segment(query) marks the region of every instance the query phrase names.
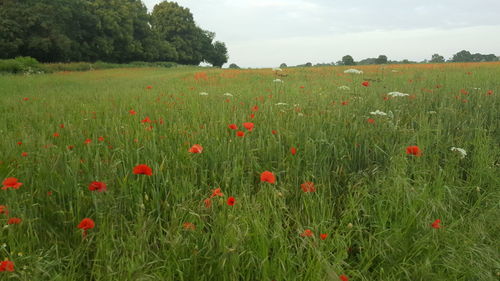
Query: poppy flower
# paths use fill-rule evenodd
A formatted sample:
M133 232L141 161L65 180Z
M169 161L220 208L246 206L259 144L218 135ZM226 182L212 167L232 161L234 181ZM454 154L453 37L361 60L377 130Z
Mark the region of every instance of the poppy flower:
M141 123L151 123L152 122L151 119L147 116L145 119L141 120Z
M242 131L237 131L236 134L238 137L244 137L245 133Z
M218 196L223 197L224 195L221 190L221 188L217 188L213 190L212 191L212 195L209 197L212 198Z
M236 124L230 124L229 123L228 128L232 130L237 130L238 128Z
M6 271L10 272L14 272L14 262L7 260L0 262L0 272L4 272Z
M307 229L300 235L303 237L311 237L313 236L313 232L309 229Z
M250 119L254 119L255 117L255 113L254 115L253 113L249 115L249 117Z
M291 146L290 151L292 155L296 155L297 151L298 150L294 147L292 147Z
M411 155L413 155L418 157L422 155L422 152L418 146L408 146L406 149L406 154Z
M436 219L431 225L431 227L437 229L441 228L441 224L440 226L441 221L440 219Z
M6 223L10 225L13 224L20 224L22 221L22 219L16 217L11 217L13 218L9 218L8 222Z
M106 139L104 137L100 136L98 139L99 142L102 142Z
M61 128L65 128L65 125L64 124L60 124L59 127Z
M88 218L84 218L78 225L77 227L83 230L83 231L82 235L84 239L85 238L87 234L87 230L89 229L93 229L95 225L94 221L92 219Z
M53 137L60 137L60 134L56 132L53 134Z
M253 112L257 112L259 109L260 108L256 105L252 107L251 111Z
M204 200L204 204L206 208L210 208L212 206L212 202L210 198L208 198Z
M243 125L248 131L252 131L254 127L254 123L250 122L247 122L243 123Z
M17 178L9 177L4 180L2 184L3 184L2 190L5 190L9 188L18 189L20 189L18 188L24 184L17 181L19 180Z
M367 122L371 124L375 124L375 120L371 118L369 118L368 117Z
M136 113L136 111L132 109L130 110L129 111L130 116L131 115L135 115Z
M343 281L349 281L349 278L345 275L343 274L339 276L340 280Z
M25 98L24 96L23 101L28 101L30 99L26 97Z
M321 234L320 235L320 239L323 240L327 240L325 239L329 236L328 235L327 233L323 233Z
M305 183L301 184L301 188L303 192L315 192L316 190L313 182L303 182Z
M194 224L189 222L184 222L182 225L185 230L193 230L193 232L196 228Z
M141 174L150 176L154 173L152 173L152 168L145 164L141 164L136 166L135 166L133 170L133 173L137 175Z
M275 175L271 172L267 171L263 171L265 172L261 173L260 178L261 182L270 182L268 183L274 184L276 180Z
M2 205L0 205L0 214L3 214L8 215L8 210L6 206Z
M234 206L235 202L235 198L231 196L231 197L228 198L227 203L229 206Z
M20 141L16 143L18 144L16 145L22 145L22 142Z
M23 157L27 157L28 155L28 153L26 152L22 152L21 155Z
M493 94L493 90L488 90L487 95L492 95Z
M366 87L367 87L371 84L367 81L363 81L365 82L362 82L362 85Z
M191 153L197 154L202 153L203 149L202 145L196 144L192 146L188 151Z
M103 182L101 182L93 181L88 187L89 190L92 191L96 191L101 192L106 191L107 187L105 183Z
M272 134L275 135L277 134L277 131L276 130L272 130Z
M74 149L74 146L73 145L69 145L68 144L67 149L70 150Z
M150 90L150 89L154 88L151 86L147 86L146 89Z
M87 138L84 142L84 144L89 144L93 141L91 139Z

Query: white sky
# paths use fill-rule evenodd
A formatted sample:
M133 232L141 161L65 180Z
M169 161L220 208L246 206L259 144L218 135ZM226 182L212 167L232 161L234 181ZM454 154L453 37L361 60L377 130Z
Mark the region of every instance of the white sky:
M500 0L310 0L178 0L179 5L190 9L198 25L202 28L216 33L216 40L225 42L229 53L229 63L235 63L241 67L274 67L284 62L291 66L308 62L316 63L337 61L347 54L351 54L356 61L369 57L376 57L381 54L387 55L390 60L399 60L406 59L419 61L430 58L432 54L438 53L447 58L464 49L474 53L493 54L500 55ZM150 10L162 0L142 0Z

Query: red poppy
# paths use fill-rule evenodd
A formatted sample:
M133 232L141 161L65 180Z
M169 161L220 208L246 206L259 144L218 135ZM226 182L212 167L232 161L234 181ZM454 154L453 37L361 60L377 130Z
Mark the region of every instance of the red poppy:
M28 101L30 99L26 97L25 98L24 96L23 101Z
M307 229L300 235L303 237L311 237L313 236L313 232L309 229Z
M290 151L292 155L296 155L297 151L298 150L294 147L292 147L291 146Z
M223 197L221 196L225 196L224 195L221 190L221 188L217 188L213 190L212 191L212 195L209 197L212 198L218 196Z
M88 218L84 218L77 226L78 228L83 230L83 238L85 238L87 234L87 230L89 229L93 229L95 225L94 221L92 219Z
M145 175L150 176L154 173L152 173L152 168L145 164L142 164L135 166L133 170L133 173L137 175L141 174Z
M343 281L349 281L349 278L345 275L343 274L339 276L340 280Z
M152 122L151 119L147 116L145 119L141 120L141 123L151 123Z
M328 235L327 233L323 233L321 234L320 235L320 239L323 240L327 240L325 239L329 236Z
M147 90L154 88L151 86L147 86L146 89L149 89Z
M227 203L229 206L234 206L235 202L235 198L231 196L231 197L228 198Z
M276 180L275 175L271 172L267 171L263 171L265 172L261 173L260 178L261 182L270 182L268 183L274 184Z
M305 183L301 184L301 188L303 192L315 192L316 190L313 182L303 182Z
M254 119L255 117L255 113L254 115L253 113L249 115L249 117L250 119Z
M18 189L20 189L18 188L24 184L19 182L18 183L18 179L13 177L9 177L4 180L2 184L3 184L2 190L5 190L9 188Z
M100 136L98 139L99 142L102 142L106 139L104 137Z
M10 272L14 272L14 262L7 260L0 262L0 272L4 272L6 271Z
M202 153L203 149L202 145L196 144L192 146L188 151L191 153L197 154Z
M247 122L243 123L243 125L248 131L252 131L254 127L254 123L250 122Z
M368 123L373 124L375 123L375 119L369 118L367 120Z
M493 90L488 90L487 95L492 95L493 94Z
M53 137L60 137L60 134L56 132L53 134Z
M210 198L208 198L204 200L204 204L206 208L210 208L212 206L212 202Z
M22 152L21 155L23 157L27 157L28 155L28 153L26 152Z
M371 84L367 81L363 81L365 82L362 82L362 85L366 87L367 87Z
M16 217L11 217L13 218L9 218L8 222L6 223L10 225L13 224L20 224L22 221L22 219Z
M236 134L238 137L244 137L245 133L242 131L237 131Z
M301 89L304 89L306 87L304 86L300 86Z
M16 143L19 145L22 145L22 142L20 141Z
M408 146L406 149L406 154L411 155L413 155L418 157L422 155L422 152L418 146Z
M182 225L185 230L190 230L194 231L196 228L194 224L189 222L184 222Z
M84 144L89 144L93 141L91 139L87 138L84 142Z
M60 124L59 127L61 128L65 128L65 125L64 124Z
M256 112L260 109L259 108L256 104L255 106L253 106L251 110L253 111L251 112Z
M93 181L88 187L89 190L92 191L96 191L101 192L106 191L107 187L105 183L103 182L101 182Z
M136 111L132 109L130 110L129 111L130 116L131 115L135 115L136 113Z
M277 134L277 131L276 130L272 130L272 134L275 135Z
M349 104L349 103L348 99L347 101L342 101L341 105L345 106Z
M7 207L3 205L0 205L0 214L3 214L8 215L9 212L8 211Z
M440 226L441 221L440 219L436 219L431 225L431 227L437 229L441 228L441 224Z
M228 128L233 130L237 130L238 128L236 124L230 124L229 123Z
M70 150L74 149L74 146L72 145L70 145L66 147Z

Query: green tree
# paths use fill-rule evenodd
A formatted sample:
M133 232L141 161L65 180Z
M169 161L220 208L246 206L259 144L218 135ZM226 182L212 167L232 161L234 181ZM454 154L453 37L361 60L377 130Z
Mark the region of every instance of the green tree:
M473 56L469 51L463 50L453 55L452 61L455 62L469 62L473 61Z
M280 68L287 68L288 67L286 63L281 63Z
M210 47L209 48L210 50L208 51L206 56L205 61L211 64L215 67L222 67L222 65L228 61L227 49L224 43L219 41L217 41Z
M387 56L383 55L379 55L379 56L376 60L375 58L375 63L378 64L385 64L389 61L388 60Z
M445 62L445 61L444 57L436 53L437 54L433 54L430 61L432 63L441 63Z
M342 65L355 65L355 63L353 57L349 55L346 55L342 57Z
M229 66L230 69L240 69L240 67L234 63L231 63Z

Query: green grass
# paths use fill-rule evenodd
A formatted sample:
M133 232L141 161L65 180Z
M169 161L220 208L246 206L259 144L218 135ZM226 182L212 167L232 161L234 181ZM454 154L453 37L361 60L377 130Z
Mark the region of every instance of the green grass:
M364 75L343 74L343 67L287 69L283 84L273 83L275 76L271 70L211 70L192 68L163 69L159 68L118 69L25 76L0 75L0 180L15 176L23 185L17 190L0 190L0 204L8 207L9 215L0 214L0 225L6 225L9 217L21 217L22 223L0 228L0 260L7 259L15 263L15 272L0 272L0 280L335 280L343 273L353 280L498 280L500 271L499 252L499 121L500 64L403 65L362 67ZM77 225L86 216L96 222L85 238ZM153 176L136 175L131 172L137 164L146 164L153 168ZM93 180L107 183L107 192L89 192L88 186ZM260 183L260 173L267 170L276 174L276 184ZM204 202L218 186L225 196L213 198L212 208L205 208ZM406 155L406 146L419 145L423 156ZM306 181L314 182L316 192L304 193L299 186ZM246 134L242 139L226 126L236 123ZM203 145L203 154L192 154L187 151L194 144ZM392 91L407 93L411 96L383 99ZM467 150L465 159L449 149L454 146ZM254 122L255 129L249 132L241 126L243 122ZM378 109L391 115L385 117L369 115ZM431 225L436 218L442 221L442 228L434 229ZM185 221L194 224L195 230L182 228ZM235 196L236 204L228 207L226 199ZM307 228L315 234L311 237L300 236ZM150 124L140 123L147 117L156 121ZM325 241L319 238L320 232L329 234ZM372 81L368 88L360 84L365 80ZM290 147L297 147L297 155L290 154ZM342 85L350 86L350 91L337 89Z

